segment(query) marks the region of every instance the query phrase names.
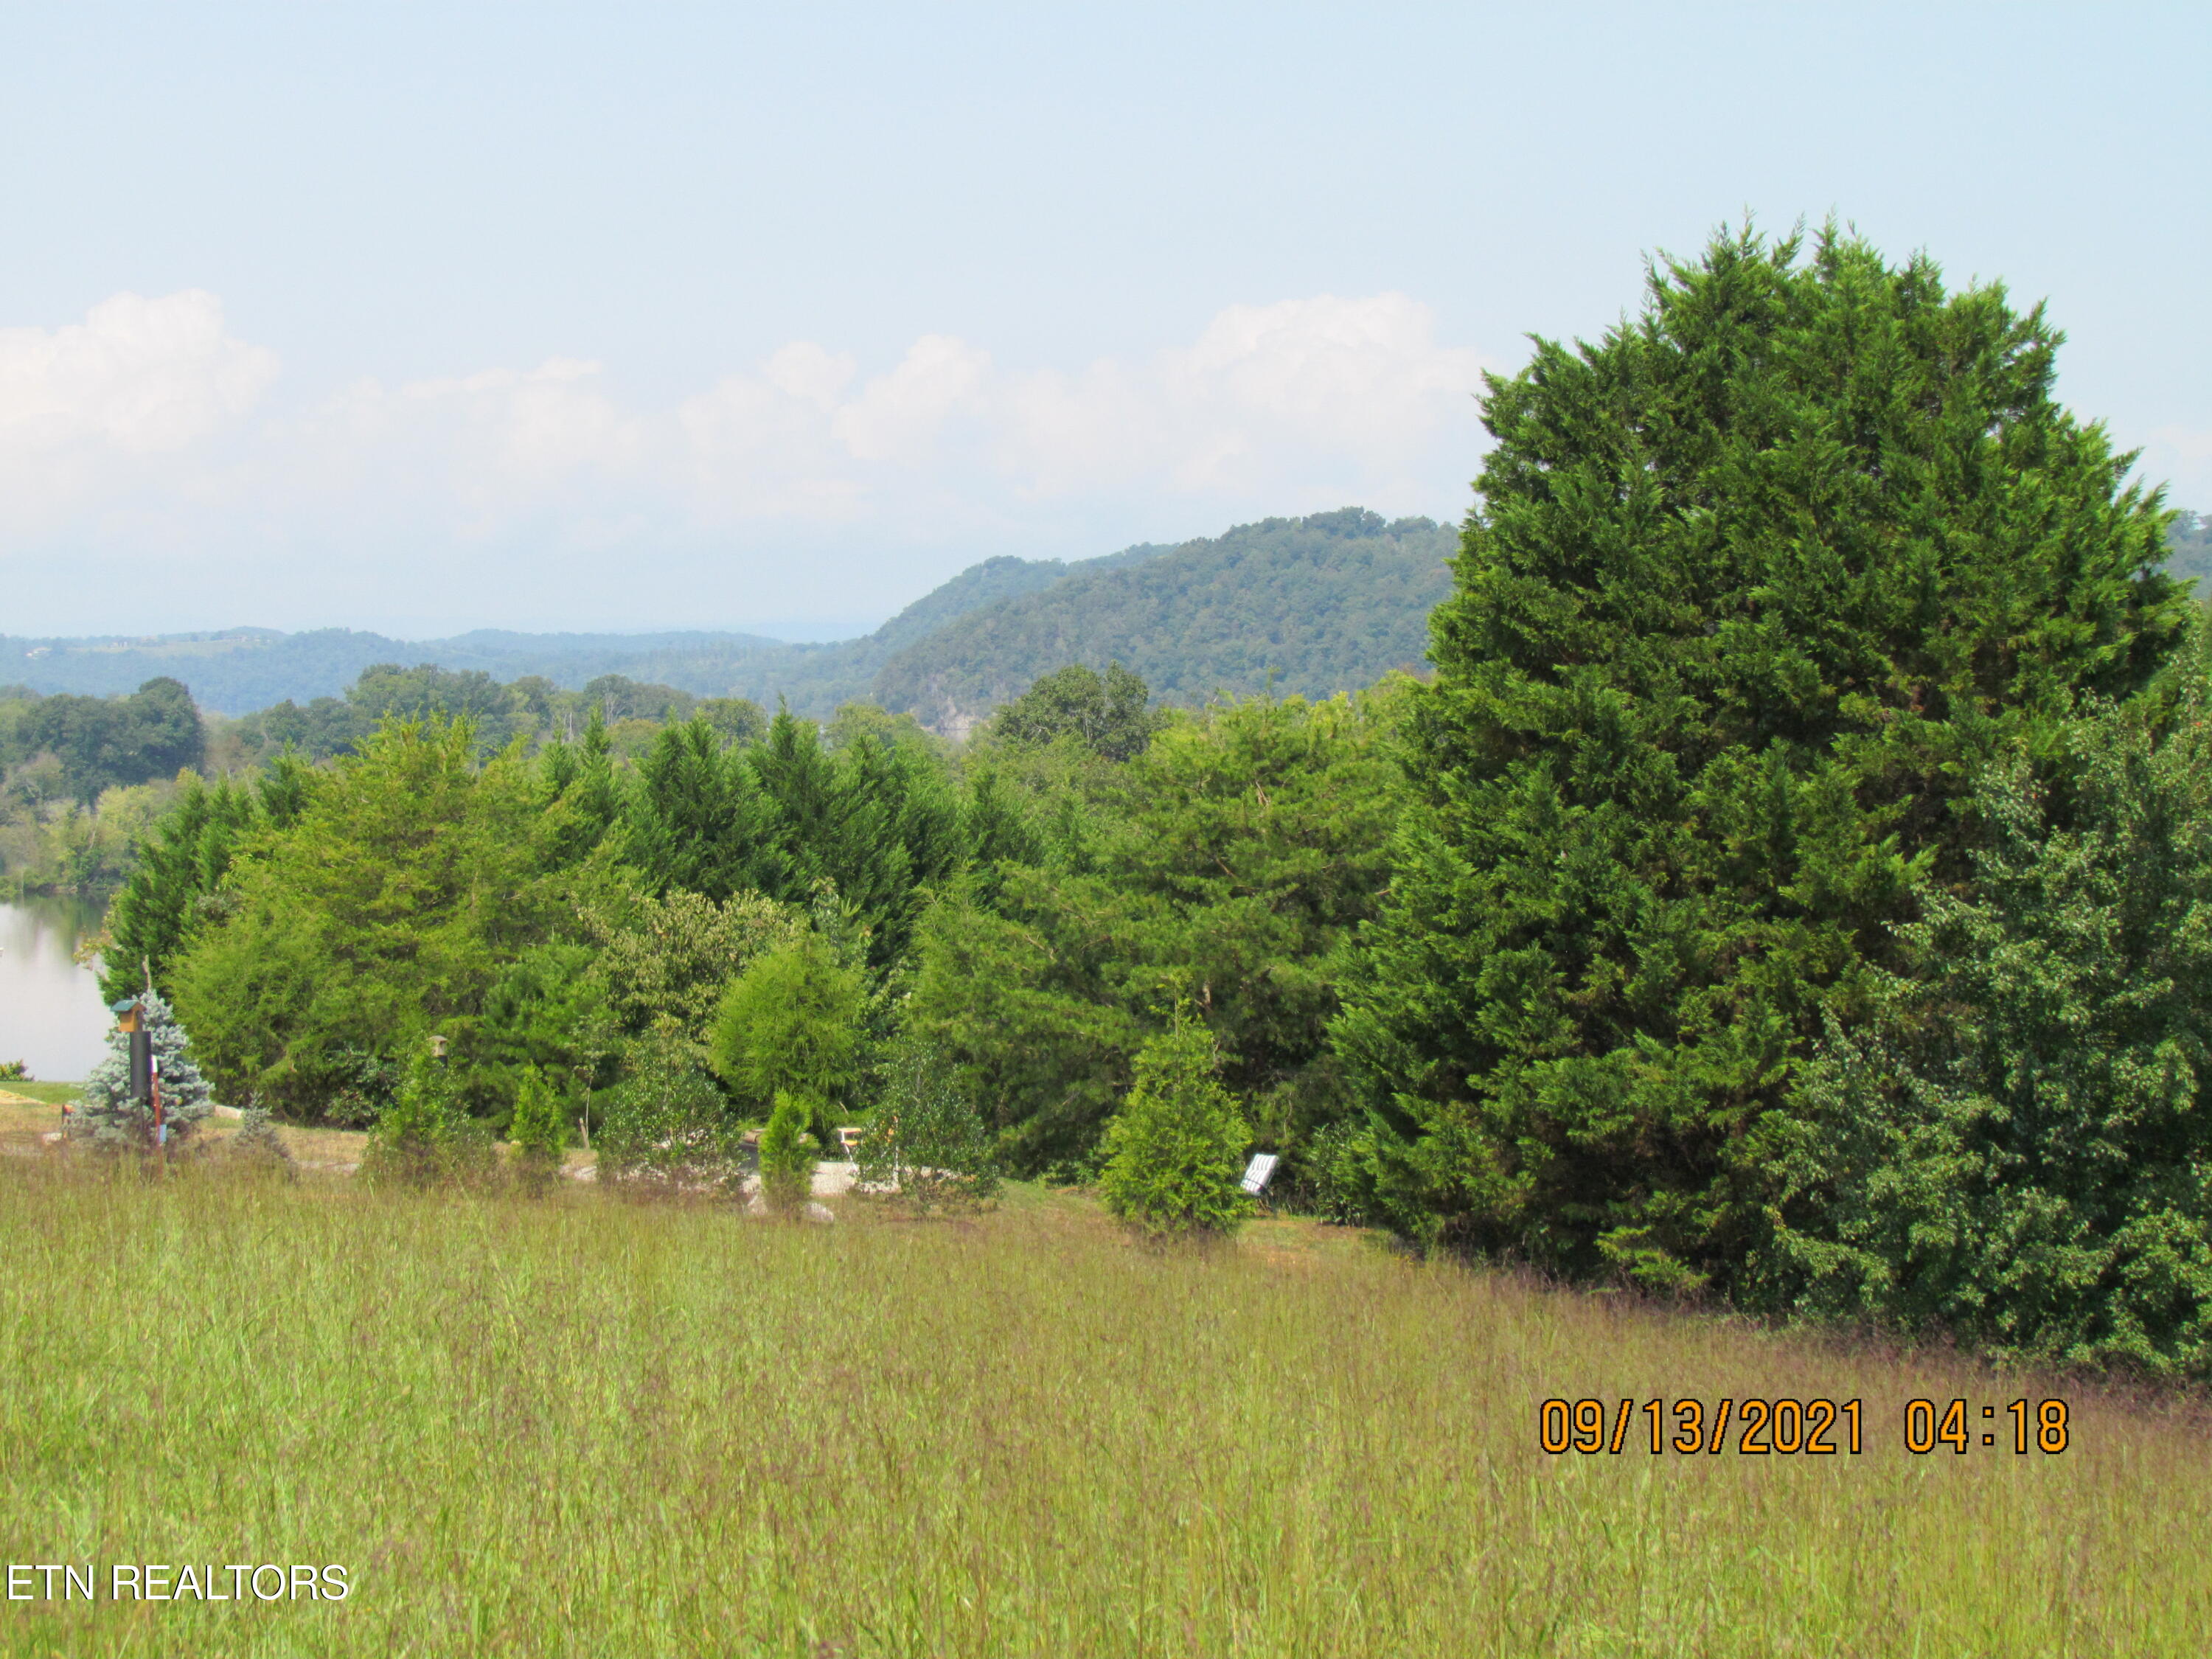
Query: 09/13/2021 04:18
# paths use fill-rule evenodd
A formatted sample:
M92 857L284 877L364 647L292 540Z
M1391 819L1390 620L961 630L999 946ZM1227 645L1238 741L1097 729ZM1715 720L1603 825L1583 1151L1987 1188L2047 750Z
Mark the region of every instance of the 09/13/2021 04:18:
M1714 1401L1620 1399L1612 1407L1595 1397L1569 1401L1558 1397L1544 1400L1539 1409L1539 1448L1548 1455L1574 1452L1615 1455L1641 1444L1651 1454L1712 1455L1731 1450L1747 1455L1860 1455L1863 1451L1863 1400L1725 1398ZM1905 1408L1903 1444L1913 1455L1924 1455L1944 1445L1961 1455L1976 1443L1992 1449L2005 1443L2014 1455L2063 1453L2070 1443L2069 1407L2064 1400L2046 1400L2033 1407L2025 1399L1980 1407L1978 1417L1989 1424L1978 1436L1968 1401L1958 1397L1940 1408L1931 1399L1915 1398Z

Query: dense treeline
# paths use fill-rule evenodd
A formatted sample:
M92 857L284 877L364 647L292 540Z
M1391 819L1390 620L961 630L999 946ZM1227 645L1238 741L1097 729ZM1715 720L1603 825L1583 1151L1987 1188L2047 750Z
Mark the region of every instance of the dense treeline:
M503 684L480 670L453 671L428 663L410 668L387 663L369 665L340 697L317 697L302 706L289 700L240 719L230 728L238 752L247 762L289 750L317 761L356 752L383 721L394 717L421 719L433 714L468 721L478 746L489 753L520 738L534 745L556 738L574 742L594 709L610 725L614 748L625 755L642 750L666 722L701 717L729 738L750 738L764 729L767 719L757 703L735 697L701 697L672 686L634 681L619 674L601 675L577 690L565 690L542 676L526 676Z
M1046 823L1012 817L1001 857L942 896L927 912L907 1018L956 1057L1023 1169L1089 1166L1105 1122L1131 1085L1137 1052L1185 999L1212 1029L1227 1080L1248 1100L1266 1145L1292 1148L1346 1104L1328 1037L1353 930L1374 912L1401 784L1383 751L1406 687L1395 681L1365 695L1323 702L1249 700L1173 719L1121 765L1072 745L1010 753L994 775L1016 779L1015 798L1052 804Z
M132 867L140 836L167 805L179 772L204 765L207 753L204 726L185 687L172 678L150 679L127 696L41 696L22 686L0 688L0 891L53 890L91 896L110 890Z
M130 696L107 698L67 695L40 696L21 687L0 688L0 765L13 784L27 784L30 776L16 775L17 767L43 761L37 775L51 780L53 791L89 805L103 790L172 778L181 769L202 765L206 745L200 720L187 688L171 678L148 680Z
M811 936L864 975L870 1053L902 1030L927 1037L968 1082L1019 1170L1088 1158L1144 1040L1184 995L1213 1023L1232 1081L1261 1095L1267 1123L1286 1136L1328 1113L1335 1085L1325 1029L1335 997L1328 960L1371 905L1397 782L1381 754L1396 689L1327 702L1255 701L1192 712L1151 709L1141 682L1077 667L1049 678L958 756L908 720L855 705L823 729L782 711L749 742L695 714L624 762L596 716L576 741L486 753L465 720L388 720L353 753L319 768L289 757L250 788L191 781L112 911L108 971L118 987L147 971L174 998L210 1073L226 1091L301 1117L364 1118L392 1097L406 1054L432 1031L444 1036L469 1109L502 1124L532 1066L594 1091L616 1086L630 1049L670 1024L702 1061L717 999L760 951Z
M0 635L0 677L33 684L45 692L110 696L155 672L191 685L204 710L235 715L277 704L336 696L373 666L410 657L506 682L540 675L573 687L607 673L661 680L667 671L719 690L733 681L731 668L818 650L758 635L722 633L525 635L490 629L411 643L362 629L324 629L287 634L266 629L244 628L146 638L45 638Z

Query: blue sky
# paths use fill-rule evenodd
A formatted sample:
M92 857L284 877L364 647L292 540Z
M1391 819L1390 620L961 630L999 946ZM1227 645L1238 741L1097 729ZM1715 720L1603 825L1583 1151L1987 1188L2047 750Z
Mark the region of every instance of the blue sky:
M1471 395L1481 368L1517 365L1527 333L1592 334L1634 306L1645 252L1693 250L1722 219L1843 216L1895 256L1924 246L1957 278L2000 276L2068 330L2062 392L2111 427L2183 505L2212 507L2212 337L2202 313L2212 254L2206 7L1170 7L9 6L0 21L0 633L351 625L421 636L468 628L744 627L817 637L868 627L964 565L996 553L1073 557L1350 502L1449 518L1464 510L1481 442Z

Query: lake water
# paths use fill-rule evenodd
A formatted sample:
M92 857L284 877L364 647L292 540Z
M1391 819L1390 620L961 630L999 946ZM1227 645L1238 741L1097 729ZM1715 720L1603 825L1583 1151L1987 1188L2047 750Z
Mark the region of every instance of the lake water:
M0 903L0 1060L23 1060L38 1080L80 1081L104 1054L112 1018L102 1001L93 969L73 962L72 954L80 939L99 927L100 907L70 900L32 899L15 903Z

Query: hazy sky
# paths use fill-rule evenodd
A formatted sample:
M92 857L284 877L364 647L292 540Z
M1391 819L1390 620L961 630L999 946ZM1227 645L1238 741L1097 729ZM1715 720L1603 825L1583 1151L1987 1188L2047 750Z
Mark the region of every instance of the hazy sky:
M799 638L855 632L986 556L1079 556L1343 504L1456 518L1479 460L1478 372L1522 362L1527 333L1594 334L1634 305L1647 251L1692 252L1723 218L1847 217L1893 256L1924 246L1957 278L2000 276L2068 331L2062 392L2134 447L2179 505L2212 507L2210 7L2195 6L1097 6L40 5L5 0L0 17L0 633L353 625L419 636L470 628L756 627Z

